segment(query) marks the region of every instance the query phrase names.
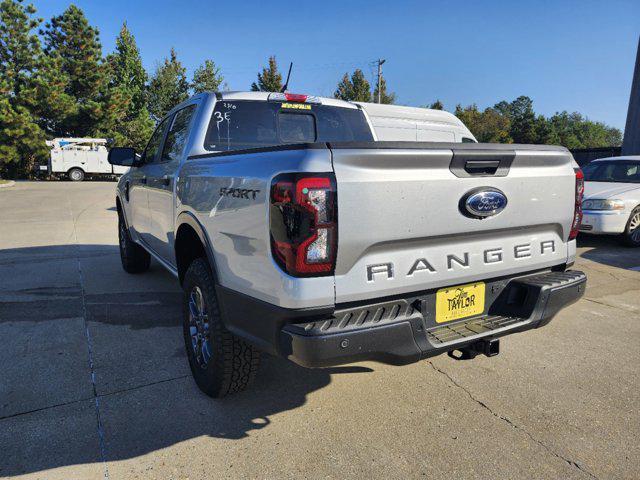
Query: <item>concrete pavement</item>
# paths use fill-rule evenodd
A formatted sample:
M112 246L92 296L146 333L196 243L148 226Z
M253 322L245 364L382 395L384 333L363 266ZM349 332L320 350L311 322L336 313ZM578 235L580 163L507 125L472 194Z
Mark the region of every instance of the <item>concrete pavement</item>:
M264 357L256 382L248 391L218 402L200 394L189 374L181 332L180 291L176 281L155 262L148 273L132 277L121 269L117 245L114 182L20 182L0 194L0 478L62 478L177 478L514 478L637 478L640 467L640 251L619 247L613 239L582 239L577 267L590 275L586 298L559 315L547 328L503 338L501 356L457 363L445 356L403 367L366 363L321 370L307 370L280 359Z

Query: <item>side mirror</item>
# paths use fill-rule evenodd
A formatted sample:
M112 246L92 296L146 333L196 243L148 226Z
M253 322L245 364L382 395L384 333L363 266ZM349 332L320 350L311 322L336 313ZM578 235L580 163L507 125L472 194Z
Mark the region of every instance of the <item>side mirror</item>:
M121 147L115 147L111 148L108 154L108 162L113 165L125 166L132 167L138 166L139 162L139 157L136 153L135 148Z

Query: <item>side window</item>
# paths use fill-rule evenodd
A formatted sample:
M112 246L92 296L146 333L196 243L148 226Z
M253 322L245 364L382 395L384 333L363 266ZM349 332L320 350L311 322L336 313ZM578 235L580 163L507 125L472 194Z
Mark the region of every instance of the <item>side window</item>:
M178 161L186 143L188 138L190 121L196 109L196 105L192 105L178 111L174 116L172 123L167 134L166 140L162 151L161 162Z
M468 137L462 137L462 143L476 143L475 140L472 139Z
M165 118L157 127L147 145L143 153L141 158L142 164L152 163L156 157L161 143L164 135L165 128L167 124L168 118Z

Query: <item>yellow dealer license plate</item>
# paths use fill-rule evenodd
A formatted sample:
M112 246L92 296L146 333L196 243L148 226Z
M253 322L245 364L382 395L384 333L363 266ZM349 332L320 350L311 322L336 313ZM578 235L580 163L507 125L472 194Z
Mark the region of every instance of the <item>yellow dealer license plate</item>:
M437 291L436 296L436 323L442 323L480 314L484 312L485 294L485 284L482 282L471 284L444 288Z

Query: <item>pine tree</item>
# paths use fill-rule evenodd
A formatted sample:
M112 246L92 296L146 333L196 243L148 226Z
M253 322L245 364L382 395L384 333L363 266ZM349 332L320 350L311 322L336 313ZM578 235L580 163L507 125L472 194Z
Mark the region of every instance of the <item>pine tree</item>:
M536 120L533 108L533 101L528 97L524 96L520 96L510 104L510 112L511 126L510 135L513 139L514 143L523 143L525 144L536 142Z
M381 76L380 81L380 104L391 104L395 103L395 99L396 97L395 93L388 93L387 90L386 82L383 76ZM376 84L373 95L373 101L378 103L378 85Z
M112 87L121 87L127 90L131 97L131 110L137 112L146 107L146 90L147 74L143 66L141 56L134 37L128 28L126 22L122 25L119 35L116 39L116 47L115 52L107 56L107 63L110 69L109 84Z
M38 68L31 80L31 89L29 94L25 95L25 99L39 124L49 136L63 136L67 130L68 119L77 117L79 108L78 100L66 92L70 83L69 75L64 72L62 66L63 60L56 54L51 55L41 55L38 64Z
M116 40L116 48L115 52L107 56L108 76L108 92L103 123L102 134L111 139L115 145L131 146L141 151L153 131L153 123L146 105L146 83L147 77L134 36L130 33L125 22L122 27L119 35Z
M427 108L431 109L440 110L444 110L444 106L443 102L438 99L437 100L428 106Z
M268 67L263 68L262 73L258 73L258 81L251 84L251 91L278 92L282 91L282 75L279 73L275 56L270 56L268 62Z
M340 81L334 94L334 97L340 99L348 101L352 99L353 95L353 85L349 77L348 73L345 73Z
M189 97L189 85L186 78L186 70L178 59L175 50L172 48L170 52L170 57L165 59L163 63L158 66L155 73L151 79L149 86L148 109L152 116L159 120L169 111L175 106L185 100Z
M40 43L33 31L41 21L33 18L36 9L31 5L24 6L22 0L5 0L0 3L0 177L5 176L11 177L28 174L37 158L45 156L47 152L44 133L37 124L25 100L29 98L31 80L37 65L37 60L40 53Z
M192 86L194 93L197 93L209 91L218 91L221 84L223 83L224 79L220 72L220 68L211 60L207 59L202 65L195 70L193 77Z
M102 61L101 45L98 30L90 25L82 10L74 5L70 5L61 15L53 17L42 32L45 44L44 54L55 60L48 64L61 66L60 81L65 80L64 92L75 100L76 110L59 122L59 130L50 133L57 135L90 136L100 130L107 90L105 66Z
M348 101L352 101L371 102L371 92L370 85L366 79L362 70L356 69L350 78L347 72L345 73L334 94L334 97L337 98Z

